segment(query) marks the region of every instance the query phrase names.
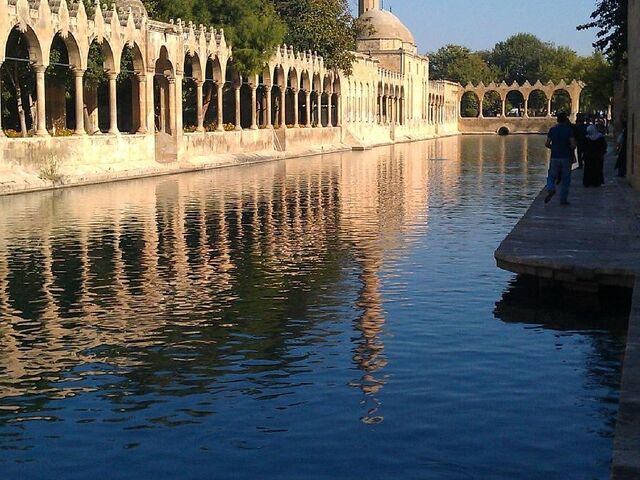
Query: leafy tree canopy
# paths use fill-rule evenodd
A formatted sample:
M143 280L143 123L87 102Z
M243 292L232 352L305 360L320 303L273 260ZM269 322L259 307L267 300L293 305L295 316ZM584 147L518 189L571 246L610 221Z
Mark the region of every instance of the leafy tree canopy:
M172 18L180 18L185 21L191 21L225 29L225 36L228 42L232 44L234 53L234 60L236 67L242 74L256 73L261 67L265 61L269 59L278 45L282 43L286 32L286 25L278 15L273 4L270 0L145 0L144 3L151 17L166 21Z
M595 28L599 31L596 33L597 39L593 46L598 50L602 51L606 57L611 63L616 68L626 63L628 28L628 0L598 0L595 9L591 15L591 21L576 27L580 30Z
M490 66L482 57L479 53L474 53L466 47L455 45L447 45L434 52L428 54L430 58L431 78L438 80L450 80L465 85L470 82L476 84L480 82L488 83L497 80L498 76L498 72Z
M347 73L351 72L357 36L367 26L351 15L348 0L272 0L278 12L289 28L284 42L304 51L310 50L317 52L323 57L328 68L339 68Z

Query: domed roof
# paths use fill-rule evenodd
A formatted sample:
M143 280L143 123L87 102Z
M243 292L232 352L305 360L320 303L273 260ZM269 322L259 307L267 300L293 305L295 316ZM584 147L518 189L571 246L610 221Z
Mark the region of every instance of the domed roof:
M410 30L402 23L400 19L390 12L385 10L372 9L367 11L359 17L366 21L367 31L358 38L361 40L386 39L397 39L415 45L415 40Z

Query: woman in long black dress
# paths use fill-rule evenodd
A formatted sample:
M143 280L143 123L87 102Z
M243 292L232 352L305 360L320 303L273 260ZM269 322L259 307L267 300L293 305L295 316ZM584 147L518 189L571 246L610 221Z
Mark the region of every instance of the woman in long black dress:
M587 133L584 145L584 167L583 184L585 187L594 186L599 186L604 183L603 166L604 158L607 148L606 138L600 133L595 125L590 125L587 129Z

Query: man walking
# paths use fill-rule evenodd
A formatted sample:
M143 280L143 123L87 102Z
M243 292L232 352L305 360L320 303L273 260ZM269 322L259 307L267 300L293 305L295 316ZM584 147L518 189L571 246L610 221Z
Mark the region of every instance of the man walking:
M569 188L571 180L571 166L573 161L576 142L573 129L566 113L561 112L557 114L557 124L549 130L545 146L551 150L551 155L546 188L548 192L543 202L548 203L552 198L556 191L556 180L560 177L560 203L563 205L569 205L568 198Z
M578 167L579 169L583 168L584 164L584 145L586 140L586 136L587 130L588 125L585 124L584 115L582 114L577 114L576 123L574 127L574 137L576 141L577 147L576 154L577 152Z

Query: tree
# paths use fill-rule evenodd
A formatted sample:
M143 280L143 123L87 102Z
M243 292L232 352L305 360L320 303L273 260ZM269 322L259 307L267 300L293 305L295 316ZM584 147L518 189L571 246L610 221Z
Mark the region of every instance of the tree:
M578 30L597 28L597 41L592 45L598 50L602 51L611 64L616 68L626 63L627 42L628 34L628 0L598 0L596 7L590 16L591 21L581 25L577 26Z
M325 64L328 68L338 68L350 75L355 57L353 52L356 48L356 41L359 34L367 28L365 24L351 15L348 0L272 0L278 12L287 25L288 29L285 39L286 43L304 51L310 50L316 52L324 58Z
M257 73L265 62L270 58L278 45L282 43L286 32L286 26L277 13L273 4L270 0L146 0L145 5L150 15L165 21L175 18L213 26L217 28L224 28L227 41L233 46L233 56L235 68L242 74Z
M614 68L604 57L603 52L595 52L592 56L581 58L578 63L574 72L574 77L583 80L586 85L581 98L581 103L584 111L602 110L606 110L610 104L613 93L613 84Z
M446 45L435 52L429 53L430 63L430 78L438 80L448 80L460 83L464 85L470 82L476 84L480 82L488 83L497 79L499 73L490 67L480 54L471 52L467 47L456 45Z
M542 65L546 56L549 52L551 48L551 44L545 43L532 34L525 33L521 33L508 38L506 41L497 43L490 55L490 59L492 64L499 69L504 80L509 84L514 81L521 84L526 80L534 82L539 78Z

